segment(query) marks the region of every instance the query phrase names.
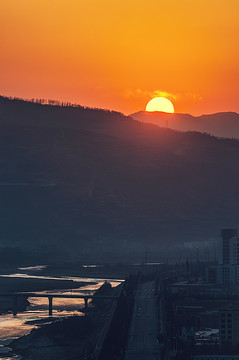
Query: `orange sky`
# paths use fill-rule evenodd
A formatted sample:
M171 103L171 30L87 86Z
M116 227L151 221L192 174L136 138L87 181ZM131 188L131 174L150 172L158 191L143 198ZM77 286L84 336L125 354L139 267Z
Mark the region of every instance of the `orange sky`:
M153 96L160 95L169 97L174 104L176 112L185 112L193 114L211 113L219 111L239 111L239 48L238 44L239 34L239 0L74 0L0 0L0 94L30 98L49 98L76 102L82 105L113 109L127 114L144 109L146 104Z

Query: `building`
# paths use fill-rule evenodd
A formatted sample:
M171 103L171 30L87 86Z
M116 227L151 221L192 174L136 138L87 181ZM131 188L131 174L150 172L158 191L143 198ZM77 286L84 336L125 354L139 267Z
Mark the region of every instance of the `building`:
M219 315L219 330L220 344L222 344L239 345L239 306L231 308L220 310Z
M221 232L221 236L219 254L219 265L227 265L231 263L231 255L230 257L231 251L230 252L231 243L231 239L237 237L237 229L222 229Z
M238 234L236 229L222 229L221 232L221 238L219 248L219 264L217 267L217 283L222 285L239 284L239 239Z
M217 284L224 285L234 285L239 283L239 273L238 275L239 270L239 266L237 265L219 265L217 269Z

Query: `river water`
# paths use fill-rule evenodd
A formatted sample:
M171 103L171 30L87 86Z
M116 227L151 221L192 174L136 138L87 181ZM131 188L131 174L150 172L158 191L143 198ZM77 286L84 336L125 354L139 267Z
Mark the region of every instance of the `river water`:
M32 329L36 327L36 324L28 322L32 322L41 321L45 323L50 322L48 315L48 298L27 298L31 305L23 312L21 312L14 316L10 313L0 315L0 359L9 360L17 360L22 358L16 355L7 357L6 354L10 349L6 346L13 340L29 333ZM19 268L20 273L5 275L0 275L4 277L14 277L43 279L66 280L70 280L90 283L88 282L93 282L96 284L88 284L77 289L57 290L34 292L36 293L53 294L69 294L76 295L85 294L86 289L91 294L95 292L105 281L109 281L113 287L118 285L123 280L113 279L103 279L74 277L61 277L59 278L47 276L41 276L40 272L45 266L36 266L38 267ZM79 310L84 307L84 299L69 299L53 298L53 318L57 318L76 315L80 316L84 316L84 313ZM40 274L34 275L27 274L28 272L33 270L38 270ZM24 274L20 272L24 270Z

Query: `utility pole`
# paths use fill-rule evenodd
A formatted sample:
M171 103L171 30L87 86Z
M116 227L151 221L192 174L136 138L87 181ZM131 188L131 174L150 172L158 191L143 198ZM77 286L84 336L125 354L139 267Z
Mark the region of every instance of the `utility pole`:
M186 270L186 272L187 276L186 274L187 284L187 299L189 299L189 262L187 257Z

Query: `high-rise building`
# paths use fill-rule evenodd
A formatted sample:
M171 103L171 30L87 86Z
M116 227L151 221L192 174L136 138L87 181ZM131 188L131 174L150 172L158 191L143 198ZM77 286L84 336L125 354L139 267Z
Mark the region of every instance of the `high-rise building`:
M225 344L238 345L239 343L239 309L238 307L236 308L232 308L220 310L220 328L219 332L220 336L220 342L221 344Z
M232 243L231 244L232 239L236 239L237 237L237 230L235 229L222 229L221 232L221 236L219 254L219 264L222 265L227 265L232 263L232 259L231 257L232 253L231 249Z
M219 249L219 264L217 268L217 284L239 284L239 238L237 234L237 229L222 229L221 232L221 237Z

